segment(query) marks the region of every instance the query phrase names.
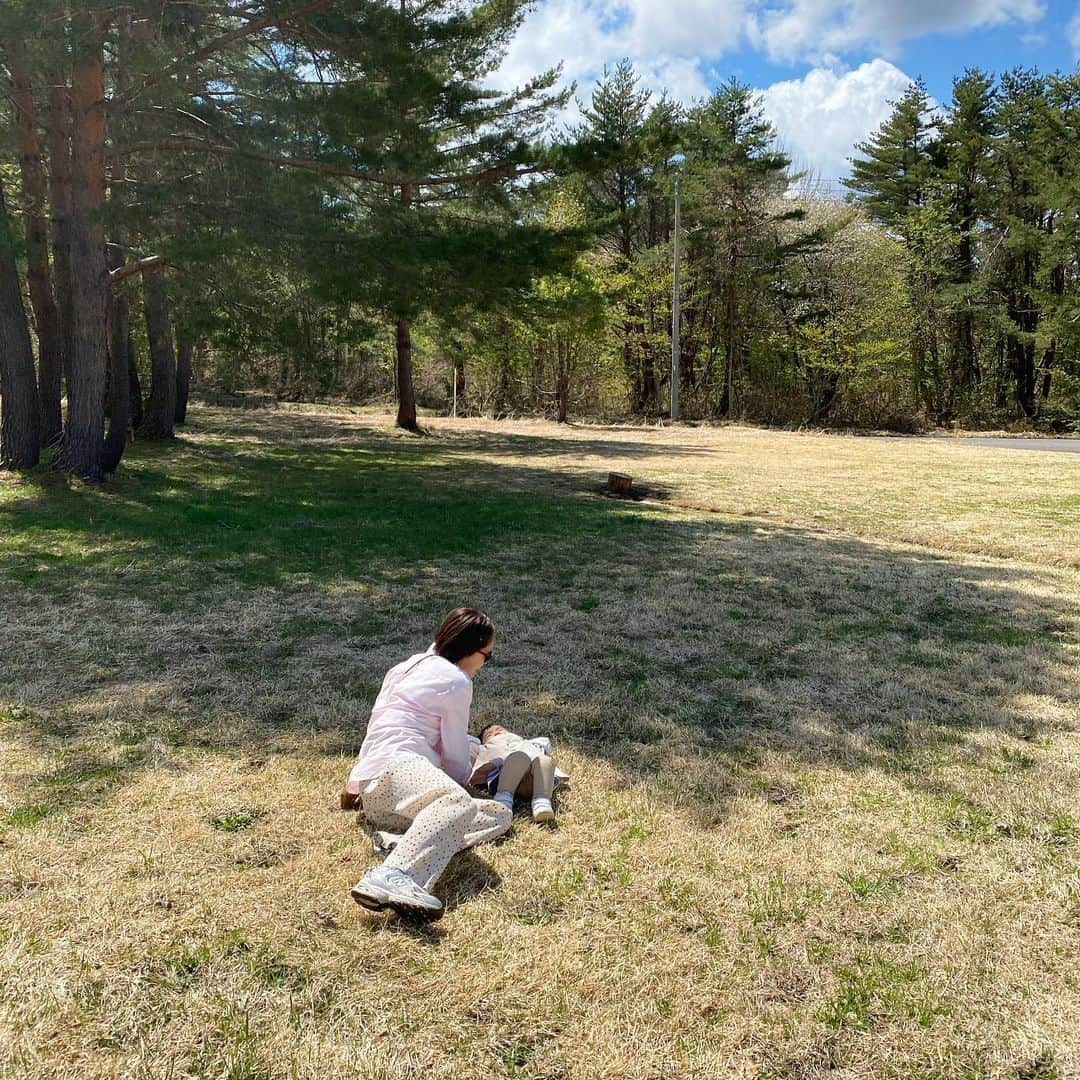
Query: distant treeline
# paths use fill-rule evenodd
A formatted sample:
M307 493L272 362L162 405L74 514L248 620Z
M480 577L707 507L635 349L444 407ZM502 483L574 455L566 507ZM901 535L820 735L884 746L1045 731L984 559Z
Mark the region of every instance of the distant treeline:
M575 129L555 132L552 119L566 103L550 70L509 94L484 90L484 79L521 24L525 0L490 0L463 7L454 1L297 0L293 3L93 0L76 11L57 0L14 0L0 10L0 47L11 83L0 117L0 462L15 469L35 465L45 447L55 465L92 479L116 469L133 426L145 438L168 438L183 419L190 385L270 393L287 398L396 399L399 425L416 428L417 403L495 415L652 416L665 412L670 391L675 186L681 185L682 297L679 374L684 417L903 428L940 423L1074 427L1080 417L1077 269L1080 264L1080 76L963 73L947 106L934 110L921 83L914 83L873 138L855 148L847 201L804 197L753 91L733 80L690 108L644 93L628 62L604 74Z

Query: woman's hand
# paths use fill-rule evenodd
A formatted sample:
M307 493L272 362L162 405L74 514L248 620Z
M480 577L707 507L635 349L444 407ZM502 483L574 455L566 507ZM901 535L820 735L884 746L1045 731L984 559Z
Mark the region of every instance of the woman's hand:
M489 776L502 766L503 759L496 757L478 766L473 772L469 779L469 785L480 788L485 787Z

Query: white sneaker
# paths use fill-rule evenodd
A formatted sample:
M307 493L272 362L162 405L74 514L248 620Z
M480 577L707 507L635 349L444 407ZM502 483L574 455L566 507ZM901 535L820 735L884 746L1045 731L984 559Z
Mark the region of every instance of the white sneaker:
M531 807L532 811L532 816L535 821L542 823L547 823L553 821L555 817L554 809L551 800L547 798L538 797L532 799Z
M422 915L433 919L442 914L443 904L439 899L420 887L401 869L383 866L370 868L351 890L351 897L360 905L370 910L377 911L390 907L403 914Z

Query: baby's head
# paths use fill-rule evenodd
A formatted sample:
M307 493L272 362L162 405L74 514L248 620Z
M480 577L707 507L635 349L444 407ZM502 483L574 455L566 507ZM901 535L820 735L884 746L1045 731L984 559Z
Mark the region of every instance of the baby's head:
M492 738L499 735L508 733L506 728L502 725L497 723L490 723L480 730L479 736L481 743L485 744Z

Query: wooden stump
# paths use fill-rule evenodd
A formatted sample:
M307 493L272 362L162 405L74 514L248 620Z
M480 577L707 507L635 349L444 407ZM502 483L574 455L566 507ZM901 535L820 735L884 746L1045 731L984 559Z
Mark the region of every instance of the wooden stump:
M629 496L632 484L632 477L626 474L615 472L609 472L606 486L609 493L624 497Z

